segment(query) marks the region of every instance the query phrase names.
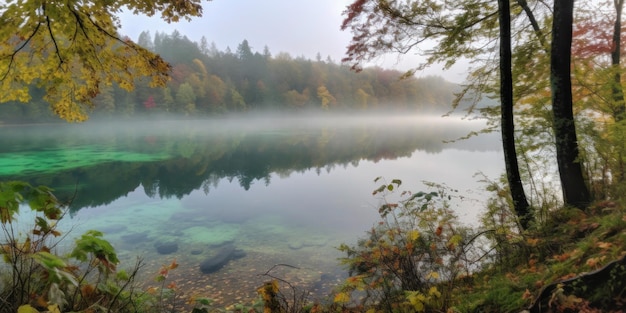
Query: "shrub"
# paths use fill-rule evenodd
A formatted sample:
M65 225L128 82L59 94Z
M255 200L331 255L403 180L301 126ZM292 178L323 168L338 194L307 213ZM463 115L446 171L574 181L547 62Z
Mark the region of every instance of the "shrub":
M92 230L88 231L76 239L68 254L58 254L60 242L65 238L57 228L58 221L65 215L66 207L58 201L48 187L34 187L26 182L0 182L0 220L2 231L0 246L4 264L1 278L3 283L0 287L0 312L37 312L42 309L53 312L72 311L99 311L134 312L141 311L135 306L134 299L138 294L135 288L134 280L141 265L140 259L130 272L116 269L119 262L115 251L109 242L102 238L103 233ZM34 215L34 225L25 231L19 231L27 224L23 221L17 222L17 218L30 216L20 210L25 203Z
M347 254L341 261L348 267L350 274L339 293L335 297L335 303L347 303L360 298L361 304L390 312L445 310L453 305L455 282L459 277L471 275L471 268L476 265L470 258L469 245L473 239L468 228L459 226L457 218L449 208L450 197L443 186L430 185L437 191L415 193L401 192L399 201L392 202L388 200L401 184L401 180L394 180L389 184L384 183L372 193L382 196L382 205L378 208L382 220L369 231L367 237L360 239L355 246L342 245L338 248Z

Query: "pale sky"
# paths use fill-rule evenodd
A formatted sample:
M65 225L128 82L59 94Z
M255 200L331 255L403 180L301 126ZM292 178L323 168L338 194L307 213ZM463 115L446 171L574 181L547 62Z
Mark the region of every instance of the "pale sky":
M228 46L233 52L245 38L255 52L262 52L265 46L269 47L271 54L276 55L280 52L287 52L294 57L303 56L313 60L318 52L324 60L328 56L338 63L344 56L351 37L349 30L341 32L340 27L343 18L342 13L352 0L216 0L208 2L203 1L203 17L195 18L190 22L182 21L170 24L162 21L159 16L149 17L124 13L119 16L122 24L121 34L126 35L135 40L142 31L147 30L153 36L157 31L169 34L176 29L191 40L199 42L201 37L205 36L209 43L214 42L219 50L225 50ZM420 59L415 56L407 55L398 60L398 56L385 56L369 64L405 71L418 65ZM455 82L462 82L464 75L460 73L466 70L458 67L444 73L439 67L433 67L417 74L417 76L438 75Z

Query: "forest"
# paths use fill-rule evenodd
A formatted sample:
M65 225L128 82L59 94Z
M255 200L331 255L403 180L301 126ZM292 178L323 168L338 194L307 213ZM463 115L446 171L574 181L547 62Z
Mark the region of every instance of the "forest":
M376 67L368 68L357 74L348 67L328 58L324 59L320 56L313 60L293 56L283 52L273 56L268 47L259 52L250 47L247 40L243 40L234 52L228 48L224 51L220 51L204 37L197 44L175 30L170 34L156 32L153 39L149 31L143 31L137 40L138 44L159 55L171 65L171 78L163 89L150 87L148 78L136 78L134 91L128 92L117 85L104 86L93 100L94 108L88 110L91 118L112 117L133 117L145 115L172 114L183 116L211 116L232 113L286 110L292 111L409 110L426 114L447 112L459 86L438 77L416 78L412 76L403 78L403 72ZM48 121L59 121L43 98L44 90L34 86L29 89L32 99L28 105L18 102L9 102L0 106L0 120L5 123Z

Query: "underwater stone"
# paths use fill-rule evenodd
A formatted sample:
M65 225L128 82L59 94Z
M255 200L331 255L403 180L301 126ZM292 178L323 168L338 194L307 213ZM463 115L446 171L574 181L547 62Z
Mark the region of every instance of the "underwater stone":
M126 235L121 236L121 239L128 243L136 244L137 243L143 242L149 240L147 232L143 232L141 233L134 233Z
M127 230L127 226L126 225L118 224L114 224L116 225L111 225L103 227L98 228L100 231L106 234L116 234L124 231Z
M233 260L245 257L246 255L245 250L237 249L234 245L230 244L224 246L220 248L214 256L206 258L199 266L202 273L207 274L213 273L219 270L232 260Z
M178 249L178 244L175 242L163 242L159 243L156 243L155 246L156 249L159 254L170 254L176 252Z
M302 241L298 241L294 240L295 241L291 241L288 243L288 247L293 250L298 250L302 248L303 248L304 245Z
M312 247L324 247L328 242L328 238L326 238L318 236L314 236L309 238L303 239L290 239L288 242L288 247L293 250L298 250L303 248Z

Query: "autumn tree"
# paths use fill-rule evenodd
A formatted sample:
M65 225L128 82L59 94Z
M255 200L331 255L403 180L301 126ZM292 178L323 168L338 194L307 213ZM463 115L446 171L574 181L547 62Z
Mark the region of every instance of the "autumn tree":
M494 55L493 34L497 32L497 20L493 17L499 15L499 11L491 2L470 0L460 1L378 1L356 0L347 8L342 28L351 30L354 36L344 61L352 63L353 68L358 69L360 62L371 59L381 54L393 52L405 53L421 47L426 60L419 68L439 61L448 67L461 57L472 59L477 66L469 75L470 82L460 94L455 105L472 91L478 95L495 91L500 93L500 88L491 87L494 81L501 78L492 74L497 72L492 64L499 64L488 56ZM533 64L536 52L546 49L554 61L561 55L558 65L550 68L552 97L554 112L548 119L552 126L556 140L557 160L566 204L582 207L588 202L589 196L578 158L578 147L573 114L571 114L571 83L569 83L570 65L568 56L570 47L572 20L564 17L562 8L574 3L555 3L558 10L552 11L545 2L538 1L531 4L524 0L518 0L512 3L516 12L525 13L512 15L517 18L515 25L516 46L513 54L522 58L514 61L514 66L530 72L541 72L542 67L523 67ZM529 96L528 91L534 89L540 92L532 79L514 82L515 88L523 91L521 96ZM552 36L552 42L548 45L543 27L549 24L554 19L553 30L557 29L559 36ZM517 180L513 176L508 163L507 174L509 182ZM424 42L435 42L434 48L423 49ZM540 10L543 20L538 20L533 10ZM565 28L568 24L570 42ZM526 73L516 73L522 77ZM518 207L517 212L525 211ZM569 88L569 100L566 93ZM520 187L517 192L524 191Z
M351 29L354 35L344 61L353 63L352 68L359 70L360 62L371 59L381 54L392 52L406 53L422 43L434 40L439 42L436 47L426 53L427 60L419 68L438 62L443 62L449 67L460 57L474 58L480 56L494 49L474 44L478 39L491 41L491 31L499 21L500 27L500 71L501 126L507 178L509 183L515 211L520 219L522 228L527 228L530 220L530 211L520 176L515 148L511 63L510 32L510 1L498 1L497 9L487 2L470 0L454 2L428 1L421 2L377 1L357 0L350 5L345 13L346 17L342 25L342 29Z
M585 170L587 177L592 177L593 181L590 185L592 194L613 196L621 193L619 184L626 180L624 158L626 151L626 121L624 117L625 108L622 75L621 59L625 49L622 43L626 38L621 21L622 12L624 1L607 1L579 4L574 24L572 49L573 75L573 93L575 106L589 113L583 121L590 125L587 129L595 131L590 134L582 133L583 140L590 138L594 140L586 140L581 152L586 163ZM612 185L619 188L608 188Z
M317 96L320 100L322 109L328 110L329 109L329 105L333 106L336 105L336 100L334 97L328 90L325 85L322 85L318 87L317 92Z
M26 0L0 3L0 89L0 102L17 101L27 102L31 100L29 87L35 85L45 89L45 99L55 114L69 121L81 121L87 118L86 109L94 105L92 101L100 92L101 87L115 83L126 90L133 90L135 77L149 76L151 86L164 86L168 79L169 65L157 55L118 34L121 22L114 14L124 9L150 16L160 13L166 22L175 22L182 18L201 15L202 8L198 0L184 0L172 2L164 0L92 1L88 2L71 0L62 2Z

